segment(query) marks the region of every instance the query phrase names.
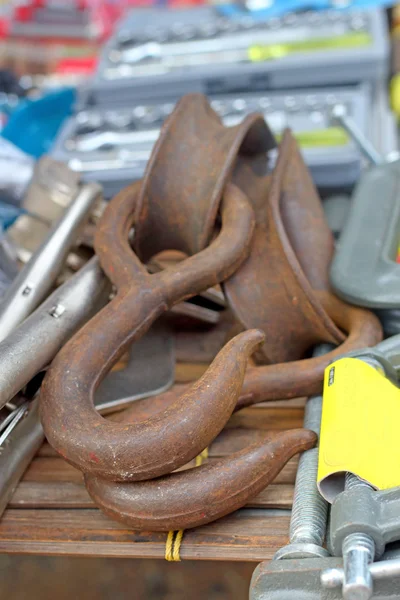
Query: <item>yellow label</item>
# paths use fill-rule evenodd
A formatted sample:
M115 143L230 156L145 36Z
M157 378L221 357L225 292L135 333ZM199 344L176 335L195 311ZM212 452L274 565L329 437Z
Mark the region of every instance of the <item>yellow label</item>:
M391 81L390 88L391 106L397 117L400 117L400 73L393 76Z
M257 62L278 59L297 53L308 52L315 52L329 50L340 50L364 47L371 45L372 41L371 35L365 32L355 32L338 36L309 39L309 38L291 42L265 45L253 45L248 48L248 57L251 62Z
M388 489L400 485L400 389L372 367L361 360L352 358L343 358L333 363L325 370L322 415L319 449L318 486L322 495L331 503L344 486L344 474L349 471L367 482L377 489Z
M327 147L343 146L349 143L349 138L346 132L341 127L330 127L322 129L318 129L307 131L301 131L293 132L293 134L299 144L304 148ZM282 139L282 134L275 135L278 142Z

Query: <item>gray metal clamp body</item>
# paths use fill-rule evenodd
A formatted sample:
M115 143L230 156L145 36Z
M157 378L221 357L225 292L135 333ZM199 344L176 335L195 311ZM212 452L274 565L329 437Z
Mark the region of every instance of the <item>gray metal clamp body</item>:
M257 566L253 574L250 589L250 600L342 600L342 595L341 587L327 588L321 586L321 572L331 569L333 570L342 568L342 559L332 557L330 558L296 559L291 560L264 562ZM400 580L399 573L400 557L388 561L384 555L384 560L371 565L371 569L379 567L381 572L391 576L379 579L374 577L374 589L373 600L400 600ZM386 556L391 558L391 553Z
M48 294L62 268L63 264L85 221L89 216L95 202L101 195L101 188L96 184L88 184L83 186L75 199L58 222L53 227L47 239L25 267L21 271L8 289L0 305L0 339L6 338L40 303Z
M386 544L400 540L400 487L381 491L377 491L368 486L361 487L346 490L338 495L331 508L331 521L329 541L329 548L334 556L342 556L342 544L346 537L352 533L365 533L374 539L376 557L380 558L384 552Z
M373 309L400 309L400 266L396 261L398 241L398 230L400 223L400 205L398 201L400 188L400 160L371 168L363 174L354 194L348 219L338 242L331 269L331 282L336 292L347 301Z
M355 123L346 113L344 106L336 106L332 114L332 119L343 127L357 144L359 148L373 166L363 174L355 189L348 218L340 236L331 268L331 282L337 294L352 303L375 309L388 336L400 333L400 295L399 291L400 269L396 260L398 251L398 231L400 223L400 206L398 202L400 181L400 160L389 162L379 154Z
M373 598L377 600L400 600L400 558L390 556L391 560L384 560L383 552L387 543L400 539L400 487L383 491L376 491L359 481L361 485L350 486L336 498L332 506L328 544L329 550L338 557L342 555L344 547L342 542L364 536L373 540L375 556L383 560L368 565L368 574L374 582ZM342 587L345 582L345 572L343 568L343 560L338 558L324 558L316 552L313 558L307 558L307 553L287 555L290 560L275 560L270 563L261 563L254 572L250 590L250 600L290 600L296 596L301 600L338 600L343 598ZM390 376L394 383L398 383L400 372L400 334L382 342L375 347L351 353L347 356L361 359ZM310 521L313 530L321 532L321 524L324 510L318 510L317 496L313 502L308 490L308 509L304 516L305 522ZM276 553L275 558L284 558L289 544ZM357 548L357 552L363 557L364 548L361 543ZM361 594L347 597L361 598L368 597ZM319 539L322 546L323 535L320 535ZM361 593L366 591L361 585ZM358 574L356 569L356 584Z

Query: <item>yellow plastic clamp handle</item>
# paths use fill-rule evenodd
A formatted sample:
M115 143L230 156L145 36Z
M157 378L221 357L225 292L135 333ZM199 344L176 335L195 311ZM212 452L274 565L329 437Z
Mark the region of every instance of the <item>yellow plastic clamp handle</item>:
M322 495L330 502L344 489L344 476L346 472L351 472L369 483L377 489L388 489L400 485L400 389L373 367L359 359L351 358L343 358L331 364L325 371L321 428L319 449L318 486Z

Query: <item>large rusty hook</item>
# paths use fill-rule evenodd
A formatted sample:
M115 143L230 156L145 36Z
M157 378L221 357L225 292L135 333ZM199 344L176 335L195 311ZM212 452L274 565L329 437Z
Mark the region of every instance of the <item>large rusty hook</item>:
M103 269L117 289L117 296L64 347L51 366L43 384L41 396L41 416L46 435L52 445L72 464L105 478L124 481L143 479L164 474L188 461L209 443L211 431L222 427L233 408L232 398L239 394L246 360L263 336L258 332L249 332L233 341L217 360L218 367L211 369L209 385L215 380L220 400L209 404L209 428L203 431L198 440L192 440L195 429L183 427L168 452L162 452L156 461L150 426L160 434L159 422L144 424L145 435L139 436L139 427L106 422L93 408L93 393L111 367L130 344L144 334L154 320L171 306L220 282L235 271L248 254L254 227L253 211L244 194L233 184L224 186L225 177L216 188L214 180L210 186L208 171L202 176L200 164L194 173L187 173L181 160L174 161L173 149L184 147L184 155L195 156L200 146L202 155L205 147L210 161L206 168L230 174L237 153L265 152L273 141L262 117L254 115L235 128L225 128L217 116L213 117L212 144L201 126L202 119L209 119L210 108L202 96L193 96L182 100L165 124L152 154L144 179L122 191L106 208L95 235L95 249ZM189 246L186 242L187 226L181 227L179 219L168 229L156 219L161 210L173 216L173 192L196 201L196 210L187 209L187 220L198 237L197 244ZM150 276L140 258L148 259L153 253L166 249L180 249L192 254L197 248L201 251L162 272ZM199 388L195 385L181 404L179 414L169 411L163 422L166 437L172 434L174 418L178 416L182 422L191 423L190 416ZM205 249L201 249L211 237L218 208L222 223L220 233ZM195 135L188 138L182 147L181 132L182 126L191 128ZM135 243L139 256L135 255L129 244L129 231L135 226ZM205 387L198 400L204 404L214 391ZM151 238L157 249L146 250L146 239ZM153 225L145 237L142 233L148 221Z
M41 395L41 419L49 442L70 462L85 471L89 470L103 477L119 480L131 480L160 475L171 470L171 452L175 459L174 469L188 461L188 449L192 458L208 444L212 437L194 443L190 451L190 433L181 427L181 421L190 420L190 396L195 403L199 390L197 385L183 400L180 415L171 413L164 423L166 436L173 434L174 429L179 428L187 445L181 443L182 456L178 453L179 443L170 444L170 453L160 455L161 464L152 467L154 448L150 424L145 429L141 437L136 426L125 427L108 422L99 415L93 405L94 390L114 363L130 344L147 330L156 317L175 303L216 283L232 272L249 246L253 227L252 211L242 193L232 186L226 193L222 206L222 226L220 234L207 248L171 269L154 275L149 275L129 247L120 236L122 225L128 230L129 220L127 216L130 197L135 188L121 193L114 205L110 204L103 217L105 225L100 235L100 259L106 273L118 288L117 296L69 341L53 362L44 380ZM235 403L231 406L232 389L228 382L241 368L244 374L246 361L252 350L264 338L260 332L247 332L222 353L222 366L218 361L218 369L209 371L213 382L218 372L222 373L219 389L221 402L214 401L214 390L206 385L204 390L210 401L209 420L222 426L217 416L221 408L225 419L226 404L231 407L227 419ZM114 257L116 268L101 244L115 234L119 249ZM243 377L238 375L235 384L239 395ZM228 369L226 364L228 356L233 364L233 370ZM105 332L104 323L113 324ZM154 425L159 438L160 429Z
M88 490L95 503L109 516L133 528L155 531L165 531L190 528L205 524L224 516L239 508L269 485L292 456L314 446L317 438L314 432L302 428L289 431L282 432L256 443L245 449L217 462L164 476L150 481L133 483L124 483L112 482L89 475L85 475L85 482Z

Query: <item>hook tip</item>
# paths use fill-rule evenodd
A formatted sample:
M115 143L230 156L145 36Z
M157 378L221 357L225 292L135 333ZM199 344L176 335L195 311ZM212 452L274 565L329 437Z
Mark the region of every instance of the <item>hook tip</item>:
M249 329L238 335L234 339L240 340L244 346L244 351L248 351L250 355L257 349L263 345L265 341L265 334L262 330L258 329Z

